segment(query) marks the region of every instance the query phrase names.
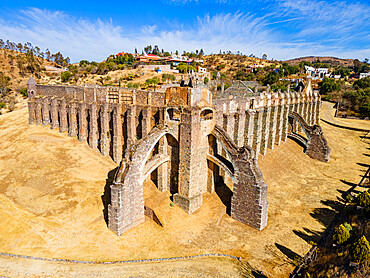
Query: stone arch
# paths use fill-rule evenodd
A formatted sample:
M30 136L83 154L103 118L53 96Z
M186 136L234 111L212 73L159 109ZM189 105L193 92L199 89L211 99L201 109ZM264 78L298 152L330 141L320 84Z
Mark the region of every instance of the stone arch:
M114 179L113 185L111 185L111 203L108 207L108 225L116 234L120 235L125 231L143 222L144 218L143 182L152 170L168 161L169 158L159 153L156 158L149 160L152 153L160 139L167 134L169 134L176 139L170 128L166 126L156 127L145 137L129 147L126 151L125 156L122 160L119 168Z
M243 223L250 225L255 228L262 230L267 224L268 211L267 192L267 185L263 179L262 173L258 166L257 161L253 149L248 146L241 147L237 147L224 129L216 125L212 132L212 134L218 141L226 152L234 169L233 176L234 185L231 200L231 217ZM217 164L221 167L226 167L219 163Z
M290 132L287 136L296 141L297 141L305 147L305 153L312 158L325 162L328 162L330 159L330 152L331 150L323 133L322 129L320 125L316 124L312 126L307 124L307 123L301 115L296 112L292 112L287 116L291 119L296 121L300 125L304 132L307 138L305 138L299 134L294 132Z
M170 107L166 109L166 118L167 116L169 120L174 121L180 121L181 117L180 119L181 112L180 114L179 108L178 110L176 107Z
M203 121L212 120L214 116L214 112L212 108L206 107L202 109L200 113L200 120Z

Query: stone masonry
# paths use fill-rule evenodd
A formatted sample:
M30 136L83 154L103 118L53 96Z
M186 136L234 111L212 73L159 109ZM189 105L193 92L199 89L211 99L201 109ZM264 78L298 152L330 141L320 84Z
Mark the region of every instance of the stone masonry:
M231 199L230 216L261 231L267 224L268 213L267 186L258 165L258 156L279 145L289 137L302 138L306 134L306 154L313 158L323 161L329 161L330 150L319 125L321 100L319 94L313 91L309 79L303 91L270 92L269 88L261 93L247 91L245 96L228 94L226 98L213 93L203 84L189 82L188 86L174 86L152 91L137 90L117 87L40 85L31 77L27 83L29 119L30 124L47 125L89 144L91 148L99 150L102 155L111 157L120 166L111 188L111 201L108 207L108 227L119 235L143 222L145 218L144 213L143 184L145 179L152 179L160 191L168 191L172 194L174 203L190 214L201 208L203 200L201 195L207 192L214 192L221 179L233 181L233 193Z

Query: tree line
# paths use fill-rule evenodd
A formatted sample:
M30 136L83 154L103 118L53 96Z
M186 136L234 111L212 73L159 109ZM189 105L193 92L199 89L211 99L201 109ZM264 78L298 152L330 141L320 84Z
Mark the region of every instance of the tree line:
M44 59L57 63L59 65L64 67L70 64L70 58L68 57L65 58L60 52L55 53L51 53L49 49L47 49L44 53L38 46L34 46L29 42L23 43L25 44L12 42L8 40L4 41L3 39L0 39L0 49L5 49L17 51L25 54L29 57L34 59L34 57L38 57Z

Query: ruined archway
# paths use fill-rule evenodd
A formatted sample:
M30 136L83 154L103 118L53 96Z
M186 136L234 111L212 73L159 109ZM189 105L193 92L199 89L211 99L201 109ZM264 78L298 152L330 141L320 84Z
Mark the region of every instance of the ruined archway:
M288 116L291 121L295 121L299 123L305 134L307 138L306 138L299 134L293 129L289 132L288 137L296 141L302 145L305 149L305 153L312 158L325 162L328 162L330 159L330 152L331 150L323 133L321 126L316 124L312 126L308 125L301 115L296 112L291 112Z
M210 153L207 158L219 167L227 172L231 176L234 183L232 196L231 199L231 217L243 223L250 225L255 228L262 230L267 224L267 214L268 210L267 193L267 185L263 179L262 173L258 166L257 161L253 149L248 146L245 146L240 148L235 145L226 132L220 127L216 125L212 133L214 137L219 142L229 158L232 165L228 165L227 160L223 160L213 153L216 147L210 144Z
M151 172L165 163L170 161L169 155L165 153L157 153L153 155L153 151L158 143L166 134L170 134L169 138L176 140L169 127L165 126L161 127L156 127L145 137L128 148L117 172L111 190L111 203L108 207L108 225L116 234L120 235L125 231L143 222L144 217L143 181L149 176Z

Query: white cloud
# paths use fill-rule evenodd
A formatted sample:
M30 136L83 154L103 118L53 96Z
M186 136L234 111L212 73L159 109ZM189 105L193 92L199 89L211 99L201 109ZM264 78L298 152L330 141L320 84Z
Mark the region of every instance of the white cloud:
M101 61L111 54L123 51L133 51L136 46L140 50L147 45L157 45L161 48L172 51L194 50L203 48L206 53L218 53L220 49L224 51L230 50L234 52L239 51L245 54L254 54L261 57L265 52L271 58L285 59L308 55L327 55L343 57L356 57L362 59L370 55L369 47L347 49L342 44L342 40L334 36L328 37L332 42L325 45L310 40L311 33L314 28L300 28L297 34L293 35L293 39L289 38L282 33L276 31L275 24L289 24L296 25L300 24L301 18L309 16L309 7L302 8L290 0L285 0L282 7L285 14L292 13L292 17L280 17L276 15L268 14L261 16L239 12L219 14L213 16L207 15L195 19L193 24L186 26L170 25L172 29L164 30L155 25L144 25L135 30L129 30L110 21L103 21L99 19L94 21L73 17L62 12L55 12L33 8L19 13L17 20L6 22L0 19L0 38L7 39L16 42L24 42L28 41L44 49L48 48L53 52L61 51L65 56L69 56L73 62L83 59ZM316 27L321 32L325 32L325 24ZM367 31L362 36L369 36ZM351 32L350 28L345 32ZM311 2L306 2L307 6Z

